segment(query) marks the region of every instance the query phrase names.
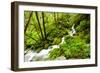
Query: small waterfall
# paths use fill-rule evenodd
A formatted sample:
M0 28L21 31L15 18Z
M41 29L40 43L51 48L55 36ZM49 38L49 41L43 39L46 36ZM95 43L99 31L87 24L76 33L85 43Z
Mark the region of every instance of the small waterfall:
M57 45L51 45L53 46L49 46L48 49L44 49L42 50L38 53L34 52L31 50L25 55L25 62L32 61L34 61L38 59L39 60L40 59L41 60L45 60L48 56L49 52L55 48L59 48L61 46Z
M41 61L42 60L46 60L44 59L48 58L48 55L50 51L56 48L60 48L60 45L51 45L53 46L49 46L48 49L44 49L42 50L38 53L34 51L31 50L26 53L28 54L25 54L25 62L34 61L38 60L37 59ZM62 40L60 44L63 43L64 43L64 37L62 37Z
M62 38L62 40L60 44L63 44L65 39L64 35Z
M27 52L26 50L25 53L26 53L25 56L25 62L34 61L38 60L41 61L46 59L47 57L48 59L48 55L50 51L56 48L60 48L60 44L63 44L65 39L65 37L63 35L61 43L58 45L53 45L48 47L48 49L44 49L42 50L38 53L34 51L30 50ZM74 27L74 23L73 25L70 32L69 33L70 36L74 36L72 35L76 34L76 31ZM58 59L65 59L65 57L61 57L63 56L56 58Z
M56 48L60 48L60 46L58 45L52 45L51 48L52 50Z
M70 36L74 36L72 35L76 34L76 31L74 27L75 24L73 24L73 25L70 32L69 33Z
M46 59L47 57L48 59L48 55L50 51L56 48L60 48L60 44L63 44L65 39L65 37L63 35L61 43L58 45L53 45L48 47L48 49L44 49L42 50L38 53L34 51L31 50L26 53L25 56L25 62L33 61L40 60L41 61ZM69 33L70 36L74 36L72 35L76 34L76 31L74 27L74 23L73 25L70 32ZM26 52L26 51L25 50L25 52ZM61 56L61 58L62 58L62 57Z

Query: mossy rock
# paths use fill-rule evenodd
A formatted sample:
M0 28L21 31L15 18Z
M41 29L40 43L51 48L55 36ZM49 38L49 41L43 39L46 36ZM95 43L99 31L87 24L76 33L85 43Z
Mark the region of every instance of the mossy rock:
M46 49L50 46L49 45L47 42L44 46L45 50Z

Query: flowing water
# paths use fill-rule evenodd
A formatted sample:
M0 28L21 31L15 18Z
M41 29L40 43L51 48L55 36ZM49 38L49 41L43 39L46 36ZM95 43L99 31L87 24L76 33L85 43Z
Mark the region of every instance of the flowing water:
M56 48L60 48L60 46L58 45L51 45L53 46L49 46L48 49L44 49L42 50L38 53L32 50L28 51L26 55L25 53L25 62L32 61L40 60L40 61L48 59L48 56L49 52ZM64 43L64 37L62 37L62 40L60 44ZM57 58L60 59L62 57Z
M32 50L28 51L25 55L24 57L25 57L24 61L26 62L35 61L40 61L49 60L48 57L49 52L53 50L55 48L60 48L60 44L61 44L65 43L64 42L65 37L62 37L62 39L61 43L58 45L53 45L48 47L48 49L44 49L42 50L38 53ZM69 33L70 36L74 36L72 35L76 33L76 31L74 28L74 24L71 29L72 29ZM58 56L57 60L65 60L65 57L63 56L59 57ZM26 51L25 50L25 52L26 52Z

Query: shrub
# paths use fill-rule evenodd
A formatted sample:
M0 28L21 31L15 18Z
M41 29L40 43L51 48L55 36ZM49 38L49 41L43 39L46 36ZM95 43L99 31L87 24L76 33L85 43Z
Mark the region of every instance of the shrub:
M75 37L66 36L65 41L67 43L61 44L61 47L64 51L64 55L66 58L67 59L75 59L73 58L77 59L81 59L88 58L90 57L90 45L87 45L84 40L80 39L80 38L75 36Z

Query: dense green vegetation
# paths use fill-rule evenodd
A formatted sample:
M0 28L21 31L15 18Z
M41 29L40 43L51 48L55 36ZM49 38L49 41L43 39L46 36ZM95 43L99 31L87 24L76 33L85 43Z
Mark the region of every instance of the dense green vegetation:
M60 56L64 56L67 59L81 59L90 58L90 15L88 14L71 13L67 13L61 12L63 13L53 12L39 12L33 11L35 12L29 11L25 11L24 14L24 44L25 50L33 50L37 52L39 52L44 49L48 49L49 46L54 45L59 45L60 47L61 48L56 48L49 52L49 59L53 60ZM70 35L71 30L72 32L72 27L73 25L76 32L76 33L71 36ZM63 37L65 37L64 41L61 45L60 43L61 43Z
M60 45L60 48L56 48L52 51L51 51L49 56L51 60L52 59L55 59L60 56L62 56L62 55L66 57L66 59L83 59L91 57L90 56L90 45L86 44L84 40L80 39L81 38L76 36L74 37L66 36L65 42L64 43Z

